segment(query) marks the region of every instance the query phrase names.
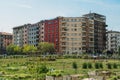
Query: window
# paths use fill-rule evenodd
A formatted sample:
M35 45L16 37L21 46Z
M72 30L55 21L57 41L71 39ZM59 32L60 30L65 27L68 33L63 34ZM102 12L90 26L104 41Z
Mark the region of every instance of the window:
M77 29L74 29L74 31L77 31Z
M73 21L73 19L70 20Z
M74 19L75 23L77 20L78 19Z
M90 41L93 41L93 38L90 38Z

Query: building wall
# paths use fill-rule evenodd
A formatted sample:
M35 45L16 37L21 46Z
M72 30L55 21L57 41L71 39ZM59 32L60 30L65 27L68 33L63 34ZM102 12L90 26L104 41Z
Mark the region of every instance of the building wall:
M20 26L13 28L14 37L13 35L14 39L13 42L14 44L22 47L22 46L27 45L25 44L37 46L39 42L39 31L40 27L39 23L34 23L36 24L28 24L21 26Z
M117 52L120 45L120 32L116 31L108 31L107 34L107 44L106 42L107 45L106 46L107 50L114 51L116 52L116 50Z
M55 48L57 52L62 53L69 53L67 54L76 53L82 53L86 52L93 53L93 52L100 53L105 49L106 43L106 17L102 15L95 13L88 13L90 14L86 14L81 17L59 17L49 20L42 21L36 24L25 25L13 28L14 34L14 44L21 46L22 46L25 44L31 44L37 46L39 42L48 42L53 43Z
M39 42L44 42L44 21L41 21L39 24L40 28L39 29Z
M93 32L94 34L93 29L93 25L92 20L87 19L89 18L81 17L62 17L60 23L61 23L60 26L60 51L63 53L71 54L72 53L77 53L77 54L85 52L89 50L93 51L94 45L94 40L93 42L94 37L93 34L94 36Z
M83 16L88 18L94 21L94 52L99 53L101 53L104 49L105 51L106 41L106 26L107 28L106 21L106 17L103 15L95 13L88 13L90 14L83 15Z
M28 32L29 26L32 24L26 24L21 26L15 27L13 29L13 44L18 45L16 46L21 46L21 47L26 44L28 44Z
M28 27L28 44L31 45L37 46L39 42L39 24L37 23L35 24L33 24Z
M6 47L11 44L12 44L12 34L11 33L1 32L0 33L0 54L4 54L6 51Z
M55 48L58 53L59 51L59 19L57 18L50 20L45 20L44 29L44 41L47 42L53 43Z

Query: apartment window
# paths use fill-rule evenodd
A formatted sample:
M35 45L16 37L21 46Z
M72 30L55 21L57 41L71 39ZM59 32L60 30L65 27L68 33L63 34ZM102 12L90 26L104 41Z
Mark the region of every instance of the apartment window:
M81 50L81 48L78 49Z
M81 29L84 31L86 31L86 29L84 28Z
M93 38L90 38L90 41L93 41Z
M69 21L69 19L66 20Z
M73 21L73 19L70 20Z
M73 29L72 27L71 31L75 30Z
M77 31L77 29L74 29L74 31Z
M83 36L82 40L86 40L85 36L84 38Z
M69 24L66 25L69 26Z
M77 24L74 24L74 27L77 27Z
M78 19L74 19L75 23L77 20Z
M82 23L82 26L86 26L86 23Z
M81 19L78 20L81 21Z

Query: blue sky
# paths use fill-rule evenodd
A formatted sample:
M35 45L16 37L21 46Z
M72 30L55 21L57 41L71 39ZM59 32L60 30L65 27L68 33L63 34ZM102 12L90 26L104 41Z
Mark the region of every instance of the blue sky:
M12 32L12 28L16 26L22 25L28 23L35 23L41 20L55 18L53 17L62 16L71 16L76 17L83 16L81 15L91 12L95 12L106 16L108 26L107 29L112 30L120 31L120 0L0 0L0 31L8 32Z

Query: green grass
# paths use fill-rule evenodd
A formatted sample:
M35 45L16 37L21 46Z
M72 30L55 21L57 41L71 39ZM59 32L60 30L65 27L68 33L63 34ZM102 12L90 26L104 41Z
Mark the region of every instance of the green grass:
M88 70L89 71L100 70L110 70L112 72L119 72L120 70L120 65L119 60L107 60L107 62L104 60L96 60L96 61L92 59L56 59L56 61L41 61L41 60L38 56L37 58L35 57L29 57L25 58L6 58L8 59L1 58L0 61L0 76L1 76L0 78L5 78L2 80L6 79L5 80L9 79L7 80L32 80L43 75L39 74L38 75L36 70L37 68L38 67L44 64L48 67L46 68L53 69L51 68L58 70L60 70L64 71L63 75L71 74L75 74L75 72L73 68L72 67L72 63L75 62L76 62L78 67L77 72L77 74L86 75L87 75ZM110 63L112 64L115 63L119 66L118 67L117 69L111 68L113 69L108 69L106 64L107 64ZM89 68L85 69L82 68L83 63L90 63L92 64L92 68L90 70ZM97 69L95 69L95 62L98 62L103 64L103 68Z

